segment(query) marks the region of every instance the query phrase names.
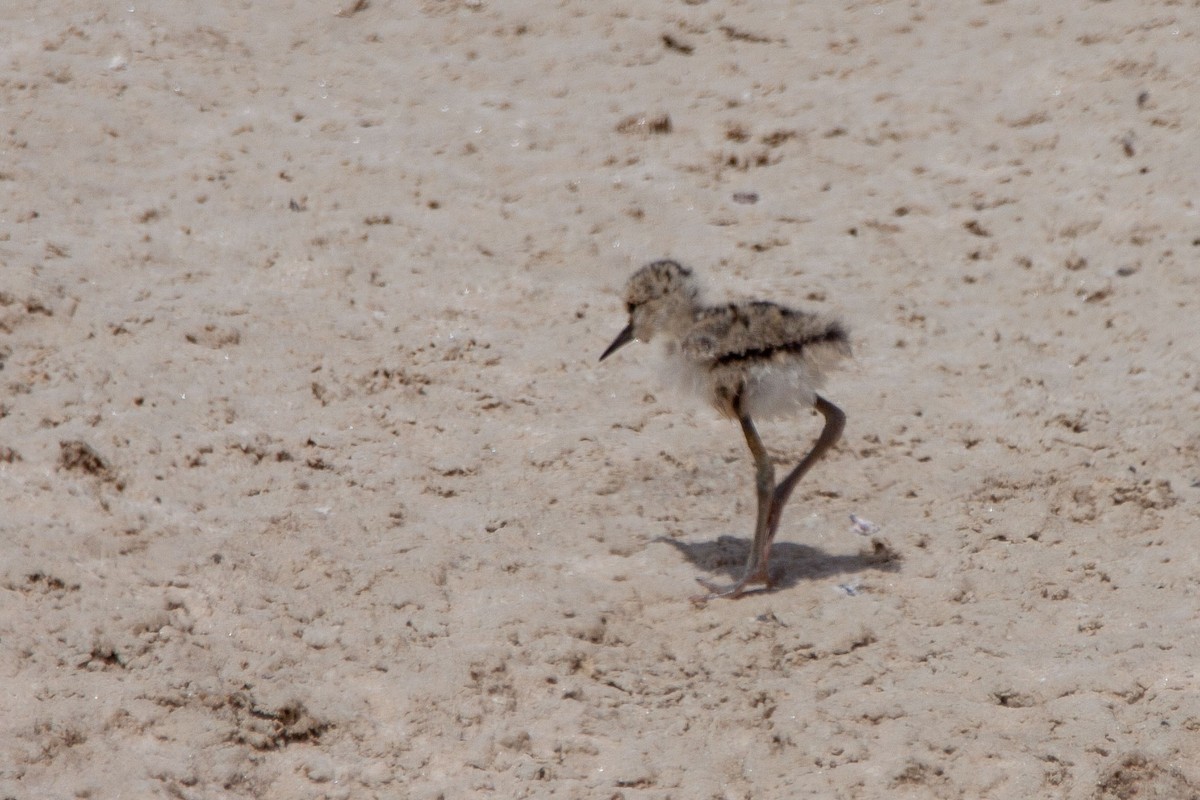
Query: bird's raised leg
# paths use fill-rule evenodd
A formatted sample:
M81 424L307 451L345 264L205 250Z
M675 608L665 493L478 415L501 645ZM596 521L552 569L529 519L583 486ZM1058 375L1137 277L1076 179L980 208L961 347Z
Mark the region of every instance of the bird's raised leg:
M809 452L775 489L771 501L766 534L763 544L764 552L761 557L764 562L777 532L783 508L795 487L816 462L838 441L844 429L846 417L840 408L816 394L814 408L824 416L825 424L817 441Z
M701 603L709 599L720 597L736 598L746 593L747 586L761 582L769 587L771 583L768 570L770 550L779 526L783 508L795 487L816 462L839 440L845 425L845 413L818 394L813 407L825 417L825 425L812 449L778 486L773 486L774 474L773 467L749 416L745 413L738 416L756 464L758 499L758 515L754 539L743 576L732 587L722 588L704 579L697 579L710 593L692 598L693 602Z
M757 516L754 538L743 576L731 587L721 587L704 579L697 579L700 584L709 590L709 594L691 598L695 602L702 602L717 597L735 598L741 596L749 585L759 583L771 584L767 569L771 535L769 525L770 514L773 506L773 494L776 490L774 482L774 467L748 413L739 410L739 420L749 448L754 458L756 471Z

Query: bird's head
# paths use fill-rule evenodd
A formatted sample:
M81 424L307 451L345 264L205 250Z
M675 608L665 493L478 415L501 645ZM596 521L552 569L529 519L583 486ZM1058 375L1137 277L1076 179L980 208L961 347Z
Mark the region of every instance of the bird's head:
M658 333L680 338L693 321L699 292L691 270L672 260L658 260L650 263L636 271L627 282L624 295L630 322L613 341L600 357L601 361L632 340L648 342Z

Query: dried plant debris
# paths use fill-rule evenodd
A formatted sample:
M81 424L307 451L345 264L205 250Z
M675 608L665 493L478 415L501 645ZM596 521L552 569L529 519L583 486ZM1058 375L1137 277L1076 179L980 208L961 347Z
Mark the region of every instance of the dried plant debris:
M626 117L619 122L615 128L618 133L629 135L640 135L645 136L670 134L674 128L670 116L665 113L655 115L637 114Z
M293 743L315 741L330 727L330 723L317 718L309 712L303 703L298 700L289 701L275 708L264 706L246 692L236 692L229 697L229 705L234 710L237 723L234 739L258 750L276 750Z
M60 442L59 469L67 471L79 472L96 478L104 482L111 483L119 490L124 489L124 482L120 480L113 468L97 451L88 444L80 440L64 440Z

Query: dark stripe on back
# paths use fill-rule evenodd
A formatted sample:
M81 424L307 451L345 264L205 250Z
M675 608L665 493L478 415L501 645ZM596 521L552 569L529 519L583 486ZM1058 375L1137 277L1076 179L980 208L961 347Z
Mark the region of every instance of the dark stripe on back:
M831 322L824 331L805 338L776 345L720 354L713 361L713 366L723 366L743 361L766 360L777 353L801 354L807 347L822 344L846 344L850 340L847 332L840 322Z

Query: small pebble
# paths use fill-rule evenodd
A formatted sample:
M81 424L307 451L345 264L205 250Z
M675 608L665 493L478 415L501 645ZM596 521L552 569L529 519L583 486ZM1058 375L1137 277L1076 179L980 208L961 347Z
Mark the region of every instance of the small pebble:
M863 536L870 536L879 532L880 527L871 521L851 513L850 518L854 532Z

